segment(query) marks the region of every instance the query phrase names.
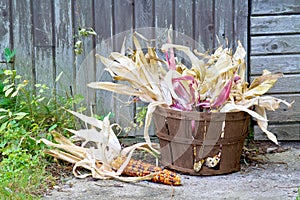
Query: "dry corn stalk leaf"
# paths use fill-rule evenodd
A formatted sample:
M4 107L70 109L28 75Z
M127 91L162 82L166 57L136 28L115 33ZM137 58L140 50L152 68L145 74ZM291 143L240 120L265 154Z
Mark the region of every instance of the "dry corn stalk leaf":
M228 103L226 104L221 108L220 112L233 112L242 111L246 112L250 115L258 120L263 121L267 121L267 119L263 116L262 116L259 114L245 107L245 106L233 104L232 103Z
M154 168L149 165L141 164L137 170L133 165L136 163L131 160L131 157L134 151L139 148L144 150L149 151L147 143L140 143L121 149L121 146L117 138L112 129L114 125L110 125L109 120L109 114L101 121L91 117L89 117L73 111L68 111L70 112L88 124L92 125L92 129L82 129L77 131L75 130L67 129L78 137L84 138L86 142L93 142L96 146L96 148L93 147L87 148L83 146L76 146L69 140L57 132L52 132L54 139L59 143L54 143L45 139L42 139L37 142L42 142L51 147L55 147L56 149L47 150L46 153L58 158L74 164L73 173L77 178L84 178L90 176L99 179L107 179L112 178L123 181L130 182L134 182L142 180L153 180L151 181L172 185L180 185L180 177L176 174L167 170L156 170L154 171L148 170ZM90 172L82 174L77 170L80 166L91 171ZM139 176L137 177L121 177L122 174ZM96 127L101 130L99 131L93 127ZM120 162L120 157L123 162Z
M164 51L171 48L175 48L181 51L182 51L190 58L192 65L191 67L196 70L199 74L199 77L200 81L203 81L206 73L206 70L204 66L205 64L202 60L198 59L192 51L188 47L180 45L170 44L163 44L161 48Z
M153 102L149 104L148 107L145 119L144 134L144 138L146 142L153 152L160 154L160 152L153 148L151 142L149 134L149 128L151 123L152 115L155 110L157 106L166 106L165 102Z
M258 96L260 96L264 94L277 82L278 78L282 77L284 75L281 73L272 73L266 70L264 70L263 73L263 75L256 78L253 81L248 89L248 91L244 93L244 97L248 99L251 98Z
M271 132L267 130L268 124L268 122L266 121L257 120L257 123L261 130L266 134L268 138L276 144L278 145L278 142L276 136ZM256 112L258 113L265 118L267 118L266 112L265 108L261 107L255 107Z
M133 96L142 96L143 94L143 93L129 86L122 84L115 83L109 82L92 82L88 84L88 87L98 89L104 89L113 92L126 95Z

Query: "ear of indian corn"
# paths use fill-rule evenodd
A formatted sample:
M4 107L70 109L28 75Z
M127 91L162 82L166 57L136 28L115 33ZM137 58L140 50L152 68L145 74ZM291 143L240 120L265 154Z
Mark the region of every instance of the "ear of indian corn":
M173 186L181 185L181 180L179 175L174 172L171 171L166 169L163 169L154 165L148 163L144 163L144 162L131 159L128 164L124 169L122 173L124 175L136 177L140 177L145 176L152 174L153 176L151 179L152 182L160 183L168 185L175 185ZM113 164L115 168L117 168L123 163L122 160L124 159L118 159Z

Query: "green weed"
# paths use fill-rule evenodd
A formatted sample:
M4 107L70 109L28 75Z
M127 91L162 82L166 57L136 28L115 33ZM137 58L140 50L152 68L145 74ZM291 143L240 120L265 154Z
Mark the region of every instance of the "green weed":
M4 51L4 57L7 63L12 62L13 62L13 59L15 55L16 51L14 50L8 49L10 48L5 48Z
M79 95L73 97L69 96L64 97L55 95L50 88L42 84L37 84L32 88L28 80L22 80L15 70L0 70L0 156L0 196L5 199L34 199L38 197L46 187L46 180L49 176L45 169L47 161L43 151L46 147L43 143L37 144L36 140L43 138L52 139L50 132L54 129L66 134L63 128L75 128L76 123L74 117L65 110L72 109L75 105L82 110L85 108L79 106L83 99L83 97Z

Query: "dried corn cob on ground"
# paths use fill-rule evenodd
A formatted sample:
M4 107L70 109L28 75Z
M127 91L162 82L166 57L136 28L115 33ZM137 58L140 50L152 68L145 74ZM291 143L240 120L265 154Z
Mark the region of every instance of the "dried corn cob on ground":
M124 169L125 170L121 173L124 175L136 177L140 177L148 175L153 174L153 176L151 180L153 182L160 183L168 185L172 185L176 186L181 185L181 180L179 174L176 173L172 171L165 169L163 169L152 164L143 162L139 160L137 160L131 159L128 164ZM117 158L113 164L114 168L118 169L122 164L125 160L119 157L120 158Z

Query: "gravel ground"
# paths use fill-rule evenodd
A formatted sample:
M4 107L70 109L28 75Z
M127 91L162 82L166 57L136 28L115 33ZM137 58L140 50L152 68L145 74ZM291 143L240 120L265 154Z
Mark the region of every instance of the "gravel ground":
M144 181L136 183L126 183L113 180L108 180L78 179L71 177L62 185L56 186L49 194L45 195L44 200L57 199L61 199L65 200L70 199L117 199L115 200L137 199L141 200L148 199L228 199L243 199L252 200L269 199L276 200L291 199L295 200L300 186L300 142L282 143L282 147L289 150L279 153L270 153L258 156L267 163L253 166L243 166L241 171L232 174L216 176L192 176L182 175L182 186L173 187Z

